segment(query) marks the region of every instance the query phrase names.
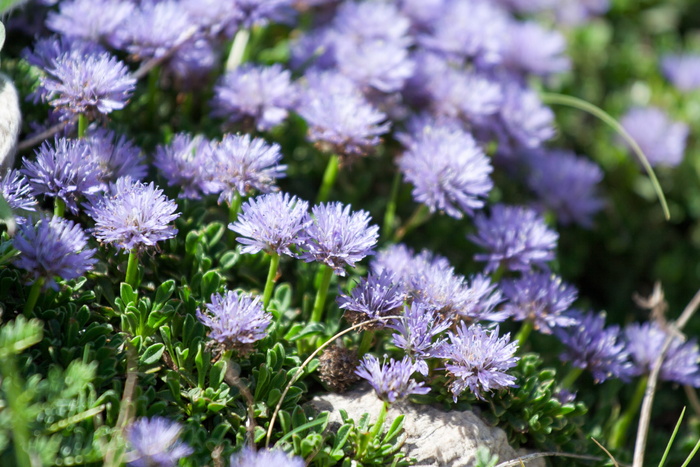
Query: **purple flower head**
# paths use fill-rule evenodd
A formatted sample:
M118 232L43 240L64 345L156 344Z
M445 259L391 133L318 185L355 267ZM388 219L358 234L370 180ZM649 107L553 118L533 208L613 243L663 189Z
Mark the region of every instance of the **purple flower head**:
M23 159L21 173L26 176L35 195L43 195L62 199L71 212L77 214L79 210L77 202L80 197L93 194L101 189L101 173L98 164L90 156L88 143L83 140L69 140L65 138L56 138L53 147L46 141L36 152L36 160Z
M126 177L117 180L111 187L111 193L103 197L95 198L86 209L89 215L95 220L94 235L100 242L112 244L119 250L124 249L131 251L155 246L157 242L173 238L177 233L177 229L170 225L180 214L176 213L177 204L165 196L162 190L156 187L152 182L147 185L141 182Z
M44 99L52 106L68 114L86 114L90 115L105 114L124 108L135 87L136 80L132 77L126 65L107 52L94 55L82 56L67 54L58 57L46 70L47 76L40 79L40 91Z
M219 203L225 200L230 203L237 193L242 196L249 195L253 190L262 193L267 193L278 189L275 185L276 179L285 176L286 165L279 164L282 157L279 145L275 143L271 144L260 138L251 138L249 134L241 135L230 135L224 137L214 150L215 161L213 186L217 186L215 190L210 190L210 193L219 193Z
M127 455L129 459L128 465L134 467L175 467L180 459L189 456L194 451L191 447L179 440L183 427L178 423L163 417L153 417L151 418L140 418L130 425L127 431L127 438L133 451Z
M47 27L63 36L80 38L95 42L99 42L106 37L111 35L131 16L134 9L134 3L117 0L68 0L60 3L59 12L49 12L46 23Z
M44 287L58 288L55 277L59 277L65 280L69 280L82 276L86 271L91 270L97 260L93 256L97 250L87 248L87 237L79 224L59 217L48 218L44 217L34 225L27 222L19 225L18 233L13 239L13 246L21 253L15 259L14 264L30 273L34 283L41 278L45 280Z
M530 188L538 195L540 203L556 213L558 221L565 225L575 223L585 227L591 227L593 215L601 210L605 203L596 193L599 184L603 178L603 172L596 163L567 151L559 150L533 152L527 159L531 169L527 182Z
M372 269L375 274L380 274L385 271L393 275L395 279L407 290L411 290L413 278L422 272L431 268L438 270L446 270L451 268L448 260L427 250L423 250L420 254L415 255L414 251L402 244L397 244L391 246L377 254L371 264Z
M647 322L642 324L634 323L627 326L624 330L628 350L635 368L635 374L646 374L650 373L668 335L668 331L664 330L655 322ZM661 367L660 378L663 380L700 387L700 353L696 340L683 341L678 337L674 337Z
M596 382L600 383L611 377L615 377L627 380L632 374L632 367L619 326L613 326L605 327L605 314L588 312L572 314L578 322L575 326L554 329L554 333L567 348L560 357L563 361L570 361L576 367L590 370Z
M418 383L411 377L416 370L415 366L409 357L405 356L401 361L397 361L392 358L387 361L386 355L383 362L371 355L365 355L355 372L359 376L367 380L374 389L378 397L382 400L389 403L394 403L402 400L413 394L421 395L426 394L431 391L429 387L425 387L423 382Z
M66 56L76 57L76 59L89 55L96 55L106 52L104 48L96 43L76 38L50 36L45 38L39 39L35 42L33 50L25 49L22 53L23 56L30 64L38 67L45 71L54 67L59 58Z
M663 165L673 167L678 165L683 160L689 128L686 123L673 121L662 109L655 107L647 107L645 108L634 108L629 111L621 118L620 123L628 133L638 144L652 166Z
M436 72L423 69L423 73L430 72L426 86L432 100L432 106L436 115L462 119L468 122L479 122L485 117L494 114L499 111L503 102L503 91L500 83L480 73L458 69L448 65L444 69Z
M661 69L666 78L676 87L680 90L688 92L700 88L700 54L683 54L679 55L666 55L661 58Z
M241 13L237 8L236 4L237 0L179 0L181 6L194 23L214 36L222 35L227 38L233 37L238 27L238 22L241 18Z
M390 124L385 121L387 116L370 105L348 78L332 73L307 75L309 86L302 95L297 111L306 120L309 127L308 137L310 141L317 143L322 150L346 156L357 156L364 155L380 142L379 136L389 130Z
M188 91L201 89L203 83L208 81L209 75L216 66L218 66L220 53L207 38L196 37L192 40L186 42L176 50L172 56L164 65L164 70L171 78L173 82L173 86L179 90L183 90Z
M216 294L211 295L211 303L205 303L207 313L197 309L197 318L206 326L210 328L209 337L218 342L228 349L237 350L240 354L245 354L251 351L254 343L266 337L268 328L272 321L272 315L264 310L260 297L245 293L231 291L227 291L224 295Z
M350 78L358 87L366 92L374 90L384 93L391 93L401 90L406 80L411 77L414 71L414 62L409 58L408 49L397 43L378 40L368 41L357 44L340 39L334 45L335 56L338 70L344 75Z
M530 272L517 279L506 280L502 282L501 288L508 301L503 310L517 321L529 321L533 323L535 329L545 334L551 334L553 329L577 325L577 320L566 313L577 297L578 293L574 287L563 282L561 278L547 273L540 273Z
M403 46L409 46L412 41L409 34L410 22L392 3L381 1L373 0L361 2L344 2L339 7L333 23L333 30L346 41L357 44L376 40Z
M345 266L355 267L355 263L361 260L366 256L372 254L378 238L378 226L369 226L370 214L363 210L351 213L351 205L344 206L339 202L333 203L322 203L313 207L311 216L308 217L312 222L302 234L302 259L307 262L317 261L325 264L332 268L337 275L345 276Z
M87 137L90 156L99 166L101 173L101 181L105 183L115 182L119 178L127 176L137 180L145 177L148 169L141 151L133 142L123 135L119 135L109 130L99 128L90 132Z
M432 357L435 350L442 345L443 339L434 340L436 337L451 326L451 320L442 319L433 309L426 307L420 303L415 302L409 306L405 306L405 315L387 326L397 331L393 335L392 340L393 344L402 349L413 359L416 370L426 377L429 369L425 359Z
M545 76L570 70L571 65L570 61L566 54L566 39L560 32L546 29L537 23L531 21L523 22L512 20L509 29L510 34L504 54L503 66L518 73L531 74Z
M286 193L271 193L249 199L243 206L236 222L228 225L229 229L241 235L236 240L243 245L241 252L245 254L262 251L281 255L296 256L289 248L299 244L301 232L310 224L306 216L309 203Z
M291 75L289 71L284 69L278 64L269 67L246 64L225 74L214 90L215 94L212 105L214 109L214 115L226 118L232 122L236 122L247 119L251 119L259 131L265 131L281 123L287 117L289 109L293 108L296 102L296 90L291 81Z
M610 7L610 0L560 0L554 3L554 8L556 15L558 21L563 24L572 26L582 24L592 17L605 14Z
M249 28L255 25L261 26L266 24L271 21L274 22L283 22L288 20L291 13L292 0L235 0L236 6L234 7L238 10L240 26L244 28Z
M10 207L14 212L18 224L26 223L26 220L24 216L26 212L36 212L37 201L32 194L32 190L26 178L18 171L13 169L8 171L0 180L0 192Z
M255 450L246 445L240 452L231 456L230 461L230 467L268 467L272 466L277 467L304 467L306 464L304 460L297 456L291 456L281 450L269 450L267 449Z
M393 275L384 272L380 274L371 274L364 278L354 287L349 295L343 294L337 298L339 308L345 310L344 317L353 325L369 320L394 314L403 307L403 302L406 297L400 285L396 284ZM370 329L382 328L386 325L382 322L377 322L368 325Z
M154 164L168 182L168 186L178 186L180 198L200 199L202 194L210 191L214 172L213 168L214 160L212 144L201 135L194 136L184 133L177 133L168 145L157 146L154 158Z
M430 25L437 21L442 14L449 0L401 0L398 2L402 13L408 17L411 21L413 30L421 32L428 30Z
M510 333L499 338L499 327L487 331L478 324L468 326L462 321L457 327L456 332L448 331L448 340L436 351L436 356L447 359L445 367L451 380L450 387L455 403L460 394L467 388L479 399L485 400L484 393L515 386L515 378L505 372L514 366L519 358L514 356L518 346L516 342L510 342Z
M489 252L475 255L476 261L487 261L486 272L496 271L500 267L515 271L528 271L534 266L547 269L546 263L554 258L558 239L558 233L548 228L543 218L533 210L528 208L498 204L492 207L490 217L480 214L475 215L475 222L477 233L468 237L472 241Z
M471 216L475 210L483 207L485 199L493 186L490 176L492 169L489 158L484 154L470 134L439 126L430 132L423 132L398 162L399 167L405 178L414 185L413 194L415 200L428 206L431 212L438 210L444 211L452 217L459 219L463 217L463 212Z
M543 105L535 91L527 88L523 88L516 84L511 83L505 87L505 98L500 111L500 116L507 132L517 145L529 148L539 147L545 141L550 140L555 134L554 123L554 114L550 108Z

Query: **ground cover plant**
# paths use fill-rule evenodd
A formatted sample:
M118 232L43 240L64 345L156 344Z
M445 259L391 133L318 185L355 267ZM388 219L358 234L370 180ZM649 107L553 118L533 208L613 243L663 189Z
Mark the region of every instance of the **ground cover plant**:
M401 418L387 422L389 405L405 400L451 411L471 410L506 433L512 446L525 448L551 465L690 465L700 438L700 350L697 343L700 272L700 153L695 135L700 128L700 12L691 0L444 0L36 0L1 4L0 177L0 465L218 466L259 465L409 465ZM363 385L373 388L384 409L353 420L345 412L338 427L306 403L314 397ZM474 465L521 465L504 462L481 449Z

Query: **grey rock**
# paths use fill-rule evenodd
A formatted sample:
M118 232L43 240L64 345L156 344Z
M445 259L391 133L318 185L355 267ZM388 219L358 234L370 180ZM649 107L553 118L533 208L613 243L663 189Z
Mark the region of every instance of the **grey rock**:
M480 446L487 446L492 454L499 455L499 463L519 457L516 451L508 444L505 432L499 428L490 426L471 411L460 411L445 412L431 406L419 405L403 402L392 406L388 411L386 427L400 414L405 414L404 429L406 440L402 450L409 458L415 458L418 466L453 466L458 467L474 465L476 449ZM330 411L330 424L341 424L340 410L344 409L356 423L365 412L375 416L380 412L382 402L367 385L343 394L329 394L316 397L308 403L318 411ZM526 462L527 467L539 467L545 465L542 458Z
M19 104L19 99L17 91L13 84L7 76L0 74L0 174L13 165L17 141L18 136L21 128L21 114Z

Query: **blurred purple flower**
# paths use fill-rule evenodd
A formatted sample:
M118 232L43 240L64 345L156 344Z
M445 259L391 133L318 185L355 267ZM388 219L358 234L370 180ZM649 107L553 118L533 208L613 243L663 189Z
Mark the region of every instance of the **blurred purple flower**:
M682 91L688 92L700 88L700 54L672 54L661 57L661 69L666 78L676 87Z
M652 166L662 165L674 167L680 164L683 159L686 146L686 140L689 133L689 126L682 122L673 121L662 109L655 107L637 108L630 109L621 119L620 123L639 146Z
M24 49L22 55L30 64L38 67L45 71L54 67L59 58L66 56L70 56L76 59L90 55L98 55L107 51L103 47L96 43L76 38L51 36L39 39L33 44L33 49ZM35 92L32 96L41 97Z
M468 71L448 66L443 71L423 70L429 73L427 89L431 96L433 109L436 114L452 118L460 118L468 122L478 122L485 117L494 114L499 111L503 102L503 92L500 83L474 71Z
M380 274L369 273L367 277L362 278L349 294L341 294L336 300L340 309L345 310L344 317L353 325L377 318L394 314L403 307L403 302L406 297L401 286L396 283L393 275L384 272ZM385 322L376 322L367 326L371 329L381 328L385 326Z
M412 40L409 34L410 20L402 14L394 4L382 1L373 0L361 2L344 2L339 7L333 22L333 30L345 39L357 44L367 41L381 41L402 46L411 45Z
M369 225L370 215L365 211L350 212L351 206L337 202L333 203L322 203L313 207L309 218L312 222L302 234L302 247L303 251L300 257L307 262L321 262L332 268L337 275L345 276L345 266L355 267L355 263L361 260L366 256L372 254L378 238L378 227Z
M366 92L368 87L384 93L390 93L398 91L403 87L404 83L414 73L414 62L409 58L408 49L400 44L375 39L356 44L349 41L339 40L334 44L334 48L338 71L349 78L361 89Z
M101 172L101 181L105 183L115 182L119 178L128 176L136 180L142 179L146 176L148 168L140 148L134 145L133 141L122 135L118 135L114 132L103 128L97 128L90 131L86 138L89 148L90 157L98 164Z
M6 172L0 179L0 192L10 207L14 212L16 223L21 224L26 222L25 216L27 212L36 212L37 201L32 194L32 190L26 178L17 170L12 169Z
M430 388L425 386L423 382L418 383L411 377L416 370L415 366L409 357L405 356L402 360L397 361L392 358L387 361L386 356L382 363L375 357L369 354L364 356L355 373L359 376L367 380L374 389L378 397L382 400L388 403L394 403L402 400L413 394L420 395L426 394L430 392Z
M536 22L529 21L523 22L511 20L509 30L509 40L504 51L503 66L516 72L544 76L569 70L571 66L570 60L566 54L566 38L558 31L546 29Z
M132 14L135 7L130 1L110 0L69 0L60 3L58 12L49 12L46 23L48 28L66 37L78 37L98 43L115 32Z
M528 271L534 266L547 269L546 262L554 259L558 238L557 232L549 229L542 217L533 210L524 207L510 206L496 204L491 209L491 216L487 217L483 214L477 214L475 218L477 233L468 237L472 241L489 252L475 255L476 261L487 261L486 272L496 271L500 267L515 271Z
M452 321L441 317L434 309L425 306L417 301L405 308L404 316L400 319L392 321L388 326L396 331L392 337L393 344L406 352L409 357L413 360L416 370L424 376L428 375L429 369L425 359L432 357L435 350L442 345L443 339L434 340L436 336L451 327Z
M201 135L192 136L185 133L177 133L168 145L161 145L156 148L154 159L154 164L167 181L169 186L175 186L179 188L179 198L201 199L203 193L207 193L214 189L211 185L214 177L214 157L211 142Z
M413 278L432 268L446 270L451 268L448 260L427 250L423 250L420 254L416 255L413 250L407 247L403 243L390 246L386 249L379 252L373 260L371 264L372 271L377 275L385 271L393 275L395 279L403 286L406 291L411 291Z
M253 254L262 251L295 257L296 255L289 248L299 244L301 232L307 227L310 221L306 218L308 203L286 193L271 193L249 199L243 206L236 222L229 224L228 228L242 236L236 240L243 245L241 252L245 254L249 253Z
M230 461L230 467L304 467L307 463L300 457L290 455L281 450L275 450L261 449L257 451L246 445L241 451L231 456Z
M164 64L164 75L169 77L173 82L173 87L179 90L189 91L201 89L204 83L208 83L209 75L219 64L220 50L208 40L205 38L195 37L178 48Z
M13 247L19 251L19 255L14 259L14 265L28 271L32 277L32 283L41 278L45 279L44 287L59 289L54 277L59 277L65 280L69 280L82 276L86 271L90 270L97 261L94 257L96 250L87 248L88 244L86 235L80 225L68 220L58 217L49 218L43 217L37 221L36 225L26 222L19 225L18 233L13 238Z
M183 427L178 423L163 417L153 417L151 418L141 418L132 423L127 430L127 438L133 450L128 455L128 465L134 467L175 467L180 459L188 456L194 452L191 447L179 440Z
M519 145L528 148L539 147L543 142L552 138L555 134L554 125L554 114L551 109L543 105L535 91L510 82L505 88L505 97L500 112L500 116L510 137Z
M240 26L244 28L249 28L255 25L262 26L270 22L283 22L287 20L291 13L292 0L236 0L235 8L238 10Z

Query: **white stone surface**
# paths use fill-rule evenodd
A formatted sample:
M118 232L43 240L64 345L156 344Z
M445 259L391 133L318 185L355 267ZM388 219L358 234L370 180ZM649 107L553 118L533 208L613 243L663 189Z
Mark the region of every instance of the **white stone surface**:
M13 84L7 76L0 74L0 175L8 168L11 167L14 161L15 151L17 140L21 127L21 114L19 104L19 99L17 91Z

